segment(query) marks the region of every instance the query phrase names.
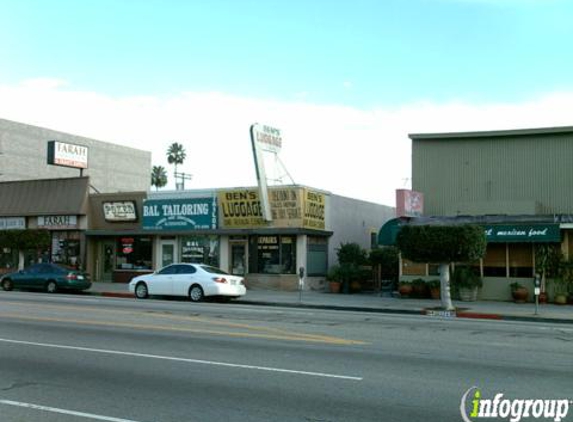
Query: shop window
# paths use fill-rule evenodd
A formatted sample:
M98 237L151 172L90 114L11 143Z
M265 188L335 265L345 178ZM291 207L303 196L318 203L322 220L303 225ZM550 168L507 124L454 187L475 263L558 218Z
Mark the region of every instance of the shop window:
M150 237L134 236L126 236L118 238L116 268L126 270L151 270L152 266L152 240Z
M51 256L51 262L75 268L79 268L80 264L80 233L74 231L70 232L66 231L52 231Z
M253 236L250 240L250 270L262 274L296 274L296 236Z
M181 258L181 262L188 263L200 263L218 267L219 263L219 240L218 236L207 236L186 236L181 238L180 242Z
M409 275L422 276L426 276L426 263L416 263L410 260L402 259L402 275L409 276Z
M483 260L483 271L484 277L507 277L506 264L506 243L489 243L487 246L486 254Z
M308 237L307 262L307 274L310 276L326 276L328 265L328 244L326 238L318 237Z
M533 243L517 243L508 245L509 267L509 277L525 277L530 278L534 276L533 263Z
M18 267L18 258L19 260L18 252L16 249L5 247L0 247L0 274L14 270Z

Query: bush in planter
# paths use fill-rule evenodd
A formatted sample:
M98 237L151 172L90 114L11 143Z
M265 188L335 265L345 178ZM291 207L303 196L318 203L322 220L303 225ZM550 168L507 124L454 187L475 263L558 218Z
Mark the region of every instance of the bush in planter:
M345 293L360 291L360 282L370 276L370 271L361 268L368 263L366 250L356 243L350 242L348 243L341 243L339 248L336 250L339 263L339 268L340 278L342 282L342 288Z
M526 287L519 283L515 282L510 284L511 292L513 298L516 303L524 303L527 301L529 292L528 291Z
M340 272L340 265L335 265L329 269L326 276L326 279L329 283L330 293L339 293L342 280Z
M477 290L483 286L483 281L473 268L466 266L456 266L455 270L452 277L452 284L459 294L461 301L473 301L477 300Z
M413 297L420 298L425 298L428 296L429 292L426 282L422 278L419 278L412 280L412 286L413 290L412 293Z
M398 290L400 294L400 297L404 298L409 297L412 295L413 288L412 286L412 282L403 280L399 282Z
M430 280L426 283L430 291L430 295L432 299L440 299L440 280L438 279L432 279L434 280Z

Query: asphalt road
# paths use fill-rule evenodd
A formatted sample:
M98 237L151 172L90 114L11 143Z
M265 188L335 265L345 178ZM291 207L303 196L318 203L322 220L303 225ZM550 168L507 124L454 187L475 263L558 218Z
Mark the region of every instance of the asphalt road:
M573 327L535 323L513 323L494 321L446 320L421 316L396 316L338 311L314 311L214 303L194 304L184 301L108 299L84 296L0 291L0 422L81 421L98 420L118 422L260 421L461 421L461 397L473 386L479 387L483 398L493 398L498 392L511 399L573 399ZM566 420L573 420L573 404Z

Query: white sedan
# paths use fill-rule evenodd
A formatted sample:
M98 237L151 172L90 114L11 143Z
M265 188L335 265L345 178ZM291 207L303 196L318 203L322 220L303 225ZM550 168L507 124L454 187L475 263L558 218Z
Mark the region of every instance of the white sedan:
M129 284L129 290L139 299L143 299L151 295L180 296L188 296L192 302L198 302L207 296L221 296L229 298L237 298L246 294L246 288L242 277L230 275L218 268L202 264L179 263L166 266L155 273L143 275L133 278Z

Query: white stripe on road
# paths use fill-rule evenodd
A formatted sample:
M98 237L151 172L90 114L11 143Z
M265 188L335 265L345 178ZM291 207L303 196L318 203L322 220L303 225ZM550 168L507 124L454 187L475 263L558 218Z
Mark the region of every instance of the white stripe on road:
M101 349L74 346L62 345L5 339L0 338L0 342L15 344L44 347L80 351L104 354L126 356L164 360L197 364L218 366L257 370L319 377L331 378L358 381L362 381L363 377L357 377L316 372L302 371L278 368L239 364L193 359L166 356L129 352Z
M75 411L44 406L28 403L19 402L7 400L0 400L0 404L36 410L67 415L77 416L89 419L111 422L138 422L132 420L110 417Z

